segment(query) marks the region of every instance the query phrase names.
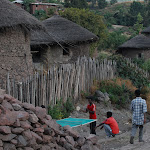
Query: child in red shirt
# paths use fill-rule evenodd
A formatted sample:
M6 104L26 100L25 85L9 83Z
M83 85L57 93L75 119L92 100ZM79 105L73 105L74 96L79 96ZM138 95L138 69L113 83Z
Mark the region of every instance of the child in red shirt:
M86 112L89 112L89 119L96 119L97 118L96 115L96 105L92 102L91 98L89 98L87 97L89 104L87 105ZM95 121L91 123L90 124L90 133L92 134L96 134L95 129L96 125L96 121Z
M118 125L116 121L112 116L112 112L107 112L107 119L96 127L95 129L100 126L103 125L101 128L101 130L104 126L107 137L109 137L113 136L113 137L117 134L119 133L119 129Z

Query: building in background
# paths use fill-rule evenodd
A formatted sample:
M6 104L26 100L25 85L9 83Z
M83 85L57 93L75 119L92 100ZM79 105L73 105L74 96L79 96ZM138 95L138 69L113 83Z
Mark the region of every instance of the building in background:
M24 7L23 0L16 0L11 3L13 3L18 6L24 9Z
M61 4L49 3L44 3L38 2L40 3L31 3L30 6L30 13L33 14L34 14L36 10L44 10L47 14L48 9L51 8L56 8L57 11L58 9L62 8L62 5Z

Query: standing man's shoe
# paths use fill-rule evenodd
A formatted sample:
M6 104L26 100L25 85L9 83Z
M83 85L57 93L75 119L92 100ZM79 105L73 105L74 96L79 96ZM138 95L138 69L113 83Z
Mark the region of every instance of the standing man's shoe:
M134 137L132 135L130 138L130 144L133 144L134 142Z
M139 140L139 142L146 142L143 140Z

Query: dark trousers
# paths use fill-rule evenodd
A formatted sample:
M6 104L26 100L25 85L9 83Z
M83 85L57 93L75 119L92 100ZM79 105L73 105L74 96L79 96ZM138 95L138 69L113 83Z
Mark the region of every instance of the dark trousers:
M96 121L95 121L91 123L90 124L90 134L95 134L96 136L95 126L96 128Z
M134 137L138 128L139 128L139 140L142 140L143 136L143 125L139 125L133 124L132 127L131 136Z

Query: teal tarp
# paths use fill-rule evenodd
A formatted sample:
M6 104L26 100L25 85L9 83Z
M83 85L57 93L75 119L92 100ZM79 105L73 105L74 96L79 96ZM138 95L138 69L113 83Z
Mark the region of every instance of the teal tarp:
M72 127L75 127L83 125L88 124L92 122L96 121L96 119L90 119L76 118L64 118L66 119L57 120L56 122L62 126L64 126L68 125Z

